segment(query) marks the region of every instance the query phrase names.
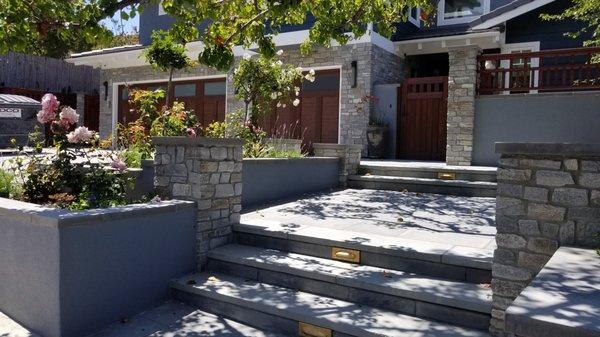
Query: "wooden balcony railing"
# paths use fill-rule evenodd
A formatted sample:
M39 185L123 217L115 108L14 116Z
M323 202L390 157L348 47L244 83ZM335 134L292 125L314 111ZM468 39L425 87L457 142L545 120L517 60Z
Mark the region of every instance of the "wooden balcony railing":
M600 90L600 47L590 47L588 48L579 48L506 54L490 54L478 56L478 62L477 93L481 95L519 93L572 91L587 90Z

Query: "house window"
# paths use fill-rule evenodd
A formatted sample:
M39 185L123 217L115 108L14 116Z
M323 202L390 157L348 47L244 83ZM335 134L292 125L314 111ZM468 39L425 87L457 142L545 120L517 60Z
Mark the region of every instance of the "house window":
M410 7L409 10L408 21L415 25L419 27L420 25L420 13L421 11L419 7Z
M489 0L440 0L438 4L438 25L443 25L467 23L488 12L490 5Z

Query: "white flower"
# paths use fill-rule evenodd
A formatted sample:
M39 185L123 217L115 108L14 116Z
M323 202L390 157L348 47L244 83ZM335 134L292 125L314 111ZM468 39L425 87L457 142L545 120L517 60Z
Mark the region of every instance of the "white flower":
M300 103L300 101L297 97L293 102L293 106L298 106Z
M277 107L281 107L282 106L281 102L278 102L277 105Z
M310 75L313 76L315 75L315 70L314 69L310 69L309 72Z
M59 117L62 123L66 125L74 124L78 122L79 116L75 110L70 107L66 106L64 107L63 107L59 115Z
M270 95L270 98L274 100L277 99L278 96L276 92L272 92Z
M300 92L299 91L295 91L295 96L299 96Z
M281 49L279 50L278 50L276 54L279 56L280 56L284 53L282 49Z
M67 140L71 143L83 143L87 142L93 137L94 133L94 132L88 129L87 127L82 126L77 128L73 131L67 134Z
M282 96L282 93L281 92L277 92L277 96L280 97Z
M243 56L244 61L245 60L249 60L251 57L251 55L247 53L246 52Z
M273 6L277 6L280 5L280 2L276 2L278 1L274 2L273 1Z
M284 63L280 60L279 60L274 63L278 66L280 66Z
M286 104L282 104L282 107L285 108L286 106Z

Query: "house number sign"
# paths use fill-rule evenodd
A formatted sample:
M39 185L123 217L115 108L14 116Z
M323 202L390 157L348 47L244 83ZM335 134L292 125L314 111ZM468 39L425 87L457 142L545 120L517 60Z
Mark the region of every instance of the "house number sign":
M0 118L21 118L21 108L0 108Z

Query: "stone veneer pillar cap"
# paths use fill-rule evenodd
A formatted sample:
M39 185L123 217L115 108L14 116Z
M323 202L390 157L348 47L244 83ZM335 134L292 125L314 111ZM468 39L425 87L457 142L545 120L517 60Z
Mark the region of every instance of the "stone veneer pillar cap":
M313 147L317 148L321 148L340 149L346 148L349 146L345 144L327 143L312 143Z
M529 142L511 143L513 142L495 142L495 152L500 154L519 155L543 155L566 156L572 156L576 155L581 156L600 156L600 143L573 143Z
M198 137L194 138L192 137L178 136L176 137L152 137L152 142L156 145L192 145L215 146L240 146L244 144L244 140L240 139L226 138L216 138Z

